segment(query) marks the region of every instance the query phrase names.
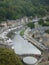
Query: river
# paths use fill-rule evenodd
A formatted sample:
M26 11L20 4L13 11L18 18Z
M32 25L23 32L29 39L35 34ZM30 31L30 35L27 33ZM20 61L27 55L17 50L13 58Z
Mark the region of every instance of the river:
M37 54L41 55L41 51L38 49L36 47L26 40L23 39L25 38L22 38L19 34L18 32L13 39L14 47L15 53L20 55L23 54Z
M19 55L26 54L36 54L41 55L41 51L29 42L20 36L19 32L21 31L16 31L16 33L13 39L12 39L14 46L13 45L15 53ZM2 36L5 38L6 34L4 34L8 32L7 31L9 32L9 31L13 29L9 29L6 31L0 34Z

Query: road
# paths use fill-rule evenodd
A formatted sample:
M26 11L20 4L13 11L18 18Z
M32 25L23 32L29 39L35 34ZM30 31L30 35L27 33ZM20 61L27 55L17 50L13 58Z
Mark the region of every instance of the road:
M44 57L41 57L36 63L35 65L37 65L41 62Z
M33 19L31 22L36 22L40 20L40 19L47 20L45 19L49 18L49 16L45 16L45 17Z
M40 43L34 39L29 37L28 35L27 38L28 42L29 41L38 48L43 51L45 49L47 48L43 45L40 44L42 43Z
M40 27L34 28L33 27L32 32L36 30L45 31L45 30L49 30L49 26L42 26Z

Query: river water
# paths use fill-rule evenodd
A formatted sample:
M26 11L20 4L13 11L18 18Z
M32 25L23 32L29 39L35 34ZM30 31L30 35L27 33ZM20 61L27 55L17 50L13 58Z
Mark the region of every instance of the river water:
M14 45L14 47L15 53L20 55L23 54L37 54L41 55L41 51L38 49L36 47L26 40L23 39L25 38L22 38L19 34L19 33L15 35L13 39Z

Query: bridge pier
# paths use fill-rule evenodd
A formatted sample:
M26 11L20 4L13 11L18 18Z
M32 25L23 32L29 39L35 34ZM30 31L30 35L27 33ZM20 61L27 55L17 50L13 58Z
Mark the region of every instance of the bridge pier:
M30 57L34 57L38 59L42 56L41 55L29 54L21 54L23 55L18 55L21 60L23 60L23 58L30 56Z

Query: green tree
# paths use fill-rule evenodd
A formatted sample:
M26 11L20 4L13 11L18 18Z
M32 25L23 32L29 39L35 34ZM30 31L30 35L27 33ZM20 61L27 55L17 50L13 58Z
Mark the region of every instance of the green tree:
M28 23L27 26L31 28L31 29L35 27L34 23L30 22L32 23Z
M46 21L49 22L49 18L47 18Z
M44 23L44 20L42 19L41 19L37 22L41 25L45 24Z
M37 16L39 17L44 16L48 14L49 14L49 0L0 0L0 20L4 20L7 19L11 20L14 19L14 20L18 18L20 18L24 16L29 16L27 17L32 16L34 17Z
M0 48L0 65L23 65L18 57L14 52L13 50L8 49L4 48Z
M49 34L49 30L45 30L45 32Z

